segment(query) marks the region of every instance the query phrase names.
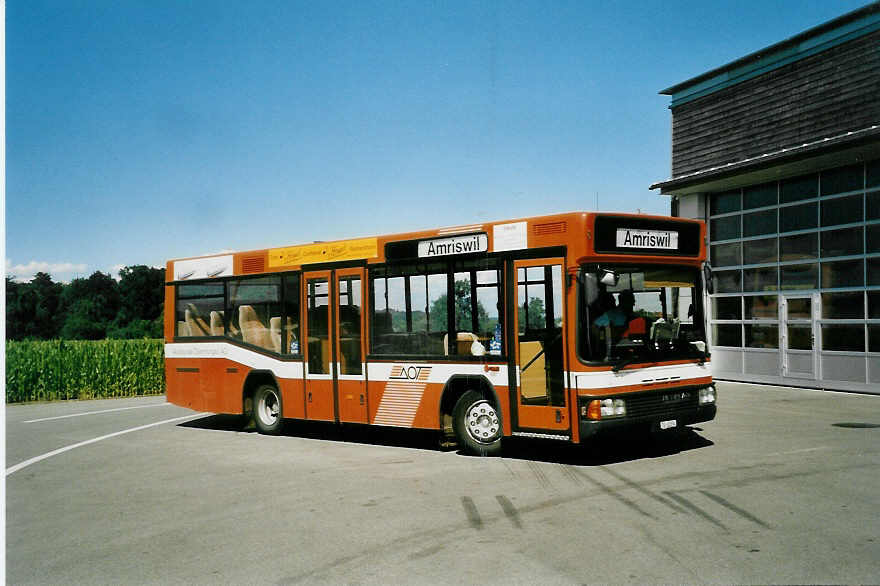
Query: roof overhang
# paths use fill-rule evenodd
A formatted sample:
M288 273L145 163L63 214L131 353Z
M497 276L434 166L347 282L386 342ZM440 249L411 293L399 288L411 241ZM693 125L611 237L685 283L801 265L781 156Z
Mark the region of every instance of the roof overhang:
M872 159L880 158L880 124L868 128L831 137L747 159L654 183L649 189L660 189L660 194L675 195L722 191L763 182L778 180L820 170Z

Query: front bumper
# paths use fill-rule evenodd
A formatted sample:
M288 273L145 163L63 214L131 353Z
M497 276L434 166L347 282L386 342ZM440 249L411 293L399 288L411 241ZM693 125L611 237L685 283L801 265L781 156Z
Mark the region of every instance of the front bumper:
M712 420L716 416L717 406L715 402L701 405L698 402L698 390L692 387L684 389L667 389L645 393L635 393L606 397L581 397L580 402L584 404L595 398L606 399L623 399L627 405L627 416L592 420L581 417L579 425L580 440L584 441L594 437L632 429L645 429L653 431L661 431L661 421L666 427L678 429L688 425ZM669 423L675 421L674 426Z

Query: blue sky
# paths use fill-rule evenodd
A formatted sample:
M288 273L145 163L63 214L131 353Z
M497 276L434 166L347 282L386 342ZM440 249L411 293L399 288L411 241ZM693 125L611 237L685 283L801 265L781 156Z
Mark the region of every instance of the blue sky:
M785 0L613 2L292 2L28 0L6 6L6 272L23 279L42 269L59 281L136 264L161 266L171 258L397 232L573 210L605 210L667 214L669 201L647 186L670 175L670 120L667 97L657 92L867 4L866 0Z

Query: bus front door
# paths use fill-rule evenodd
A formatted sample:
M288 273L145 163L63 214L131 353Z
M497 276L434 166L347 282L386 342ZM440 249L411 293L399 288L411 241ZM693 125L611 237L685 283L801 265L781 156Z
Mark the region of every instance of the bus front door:
M336 391L339 421L346 422L367 423L367 399L364 357L364 269L360 268L335 270L335 280L334 327Z
M514 316L516 334L515 353L517 381L516 400L516 431L525 432L565 434L570 430L570 417L566 404L565 381L565 358L564 263L562 257L561 258L514 261L516 310Z

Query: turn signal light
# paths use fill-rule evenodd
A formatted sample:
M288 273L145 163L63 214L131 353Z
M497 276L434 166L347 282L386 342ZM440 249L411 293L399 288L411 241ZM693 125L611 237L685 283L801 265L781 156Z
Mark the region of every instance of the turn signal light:
M604 399L602 400L592 400L586 405L581 405L581 417L592 420L598 420L626 416L626 411L625 402L621 399Z

